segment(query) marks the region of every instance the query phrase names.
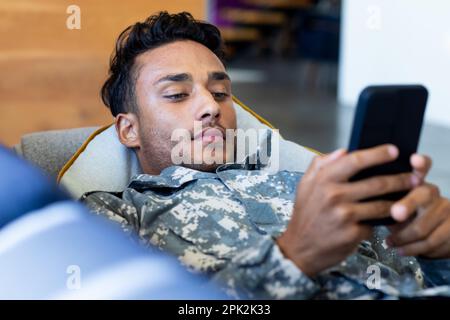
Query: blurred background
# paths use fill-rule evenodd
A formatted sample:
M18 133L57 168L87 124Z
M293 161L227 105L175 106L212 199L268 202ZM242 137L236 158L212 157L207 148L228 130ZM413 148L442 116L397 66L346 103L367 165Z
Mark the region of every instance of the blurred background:
M431 155L435 161L430 180L440 185L445 195L450 196L450 99L450 91L447 87L450 71L450 3L439 0L203 0L130 0L125 2L100 0L0 0L0 132L0 142L9 146L18 143L23 134L39 131L101 125L112 121L109 111L103 106L99 97L99 90L106 77L109 58L118 35L127 26L161 10L172 12L189 11L197 18L210 21L220 28L227 45L227 66L233 82L233 94L276 126L285 138L325 153L348 144L355 104L360 91L369 84L420 83L428 87L430 98L419 151ZM70 28L67 24L76 12L71 5L79 7L80 25Z

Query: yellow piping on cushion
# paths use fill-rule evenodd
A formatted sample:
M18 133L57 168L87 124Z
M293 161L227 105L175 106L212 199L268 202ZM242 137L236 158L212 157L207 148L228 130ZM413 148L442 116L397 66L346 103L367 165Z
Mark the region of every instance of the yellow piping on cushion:
M262 123L268 126L272 129L275 129L275 127L268 121L254 111L249 107L247 106L234 96L232 96L233 101L237 103L239 105L245 110L251 114L255 117ZM303 147L312 152L318 155L323 155L322 153L314 149L304 146Z
M268 121L254 111L249 107L247 106L234 96L232 96L233 101L237 103L239 105L245 110L251 114L255 117L262 123L268 126L272 129L275 129L275 127Z
M312 152L312 153L316 153L315 154L320 156L324 155L324 154L314 149L304 146L303 146L304 148Z
M66 163L62 168L59 173L57 178L57 182L59 183L63 176L72 165L79 156L86 148L91 141L99 134L109 128L112 124L108 124L98 129L91 134L78 149L75 153Z

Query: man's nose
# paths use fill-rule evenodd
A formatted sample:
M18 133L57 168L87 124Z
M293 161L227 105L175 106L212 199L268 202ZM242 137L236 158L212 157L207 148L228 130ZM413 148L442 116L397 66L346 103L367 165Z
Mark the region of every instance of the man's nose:
M198 102L196 110L196 116L195 114L196 121L201 121L204 123L212 123L217 122L220 118L221 113L219 104L214 98L212 94L208 91L200 93L202 94Z

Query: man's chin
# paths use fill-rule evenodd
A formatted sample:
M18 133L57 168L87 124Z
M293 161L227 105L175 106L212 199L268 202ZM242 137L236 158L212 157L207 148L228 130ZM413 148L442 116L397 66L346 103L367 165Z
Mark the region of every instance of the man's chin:
M214 163L212 164L204 164L206 163L198 164L184 164L184 163L180 165L182 166L191 169L204 172L215 172L216 170L221 164Z

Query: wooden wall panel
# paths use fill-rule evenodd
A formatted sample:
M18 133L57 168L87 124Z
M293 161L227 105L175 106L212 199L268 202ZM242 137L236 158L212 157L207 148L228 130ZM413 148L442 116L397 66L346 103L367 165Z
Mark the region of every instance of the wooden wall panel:
M103 124L111 121L110 113L103 105L99 96L99 91L106 76L108 63L116 38L125 27L160 10L166 10L170 12L189 11L197 18L205 19L206 10L206 0L145 0L114 1L98 0L0 0L0 142L10 146L20 141L20 137L25 133L43 130L68 128ZM65 24L69 14L65 11L70 4L78 5L81 10L81 30L68 30Z

